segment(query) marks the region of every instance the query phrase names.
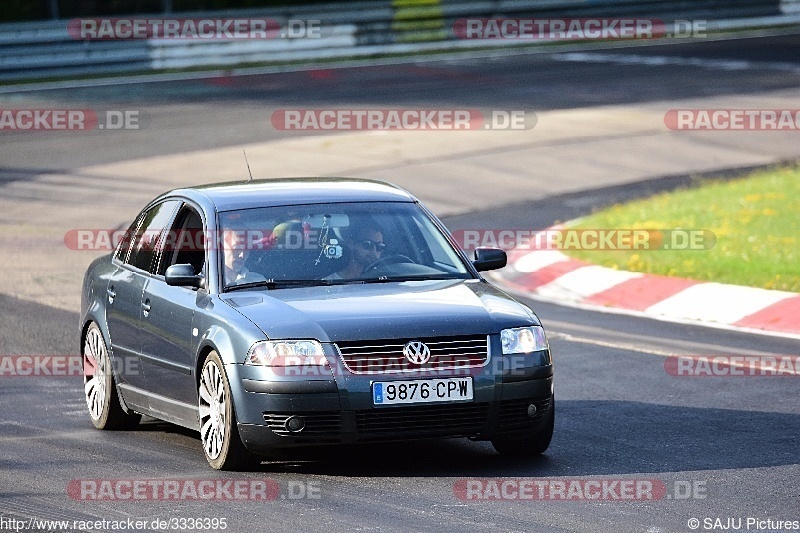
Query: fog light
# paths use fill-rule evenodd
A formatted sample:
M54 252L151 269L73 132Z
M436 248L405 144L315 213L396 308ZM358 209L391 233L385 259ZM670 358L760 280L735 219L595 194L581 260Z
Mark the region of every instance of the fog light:
M303 430L305 426L305 423L303 419L297 416L292 416L285 421L285 426L288 431L293 433L297 433Z
M535 417L537 412L537 408L535 404L533 404L533 403L529 405L527 409L527 413L528 417L533 418Z

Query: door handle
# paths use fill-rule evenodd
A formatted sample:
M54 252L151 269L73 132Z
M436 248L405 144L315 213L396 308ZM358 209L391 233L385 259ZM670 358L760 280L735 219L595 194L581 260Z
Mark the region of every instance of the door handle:
M150 300L148 299L144 301L142 305L143 313L145 317L148 317L149 313L151 309Z
M112 285L107 288L108 302L110 304L112 304L116 296L116 293L113 285Z

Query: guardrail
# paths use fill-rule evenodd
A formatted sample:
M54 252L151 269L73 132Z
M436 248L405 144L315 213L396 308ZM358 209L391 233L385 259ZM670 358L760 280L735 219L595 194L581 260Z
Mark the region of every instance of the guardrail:
M67 20L6 24L0 24L0 81L40 79L205 67L297 61L479 46L512 44L508 42L462 40L454 32L454 22L466 18L537 18L650 17L665 20L708 20L711 28L714 21L726 20L726 28L761 25L765 20L772 24L800 23L800 0L688 0L672 3L661 0L543 0L533 3L527 0L383 0L379 1L201 13L181 13L170 18L261 18L277 22L284 36L270 39L199 39L79 40L70 35ZM285 35L292 21L319 21L321 32L315 37Z

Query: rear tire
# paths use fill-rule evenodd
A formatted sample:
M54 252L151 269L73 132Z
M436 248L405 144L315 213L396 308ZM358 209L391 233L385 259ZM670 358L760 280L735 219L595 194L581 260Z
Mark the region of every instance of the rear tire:
M212 351L207 357L201 371L198 395L199 409L200 433L204 454L209 464L216 470L249 470L260 463L260 457L247 450L243 444L240 437L231 394L224 366L218 354Z
M120 403L116 382L108 350L101 331L96 324L92 323L86 333L83 350L84 376L84 393L91 420L94 426L99 429L110 430L123 430L135 428L141 419L141 415L134 413L126 413Z
M549 447L554 431L554 425L555 407L554 396L551 396L549 409L546 420L540 430L530 436L522 437L496 437L491 440L492 444L496 451L502 455L512 457L533 457L544 453Z

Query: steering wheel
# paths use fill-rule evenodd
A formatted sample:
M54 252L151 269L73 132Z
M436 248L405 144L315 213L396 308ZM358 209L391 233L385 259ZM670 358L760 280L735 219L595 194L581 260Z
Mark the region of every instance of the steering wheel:
M410 258L401 254L392 254L380 258L369 265L362 271L365 273L377 270L382 267L394 264L407 263L416 263Z

